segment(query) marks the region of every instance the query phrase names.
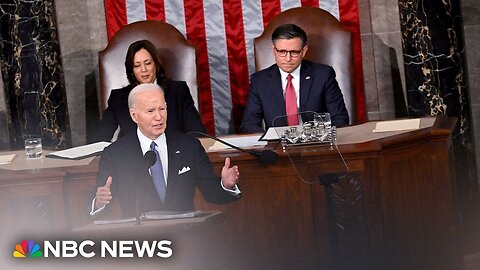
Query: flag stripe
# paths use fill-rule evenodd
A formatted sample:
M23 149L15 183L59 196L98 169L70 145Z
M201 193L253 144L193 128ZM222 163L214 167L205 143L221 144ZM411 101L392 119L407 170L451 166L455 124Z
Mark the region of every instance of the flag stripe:
M125 0L105 0L105 11L107 31L108 40L110 40L117 31L122 27L127 24L126 11L126 5Z
M339 9L339 5L338 1L319 0L319 6L320 8L325 10L332 14L333 16L337 18L337 20L340 20ZM352 1L350 0L349 0L347 1Z
M301 6L301 4L300 0L280 0L281 11L284 11L293 8Z
M274 0L270 1L262 0L262 6L263 22L264 28L272 18L276 15L281 12L280 0Z
M165 16L164 1L162 0L145 0L145 2L146 16L147 20L154 20L165 21Z
M301 0L301 5L305 7L317 7L318 9L319 5L319 1L317 0Z
M185 19L186 18L185 13L185 9L183 1L173 0L165 0L165 22L166 22L174 26L187 38L186 22Z
M235 133L235 123L240 123L242 119L244 102L247 98L249 76L248 69L248 65L245 40L242 7L240 1L224 1L223 7L225 19L225 24L228 58L228 66L230 77L230 85L232 108L231 113L234 119L230 119L230 126L227 133ZM226 115L230 115L228 111Z
M355 84L356 95L357 111L356 113L358 117L358 122L363 122L367 120L365 105L364 88L363 77L362 50L361 46L360 25L358 14L358 4L357 0L351 1L339 1L339 6L340 22L344 28L352 32L352 39L354 60Z
M147 19L146 18L145 1L131 0L126 0L126 4L127 20L129 24L138 21Z
M212 87L213 106L216 131L221 134L227 134L230 120L230 115L232 108L232 99L230 90L230 81L228 67L227 42L226 40L225 25L222 2L215 0L204 0L205 27L206 31L209 66L212 67L216 67L210 69L210 79Z
M255 72L254 49L254 39L262 34L263 30L263 22L261 6L261 0L256 0L256 2L252 0L242 0L243 21L245 33L245 42L246 52L248 64L248 74L251 74Z
M197 58L198 68L197 68L200 111L203 123L208 133L214 134L215 132L213 105L210 76L210 69L208 56L206 34L205 25L204 10L202 1L194 0L184 0L184 5L185 19L186 29L187 39L197 46Z

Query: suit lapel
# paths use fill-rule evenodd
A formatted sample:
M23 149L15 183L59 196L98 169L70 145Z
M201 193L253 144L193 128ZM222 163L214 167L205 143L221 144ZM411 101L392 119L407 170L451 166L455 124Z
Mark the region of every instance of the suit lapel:
M278 108L279 112L277 115L286 115L285 102L283 94L283 93L281 77L279 69L277 65L273 65L270 69L269 74L269 79L268 84L270 87L271 91L271 99L273 104L274 102L274 108Z
M128 143L125 144L126 150L125 152L129 154L127 158L129 159L129 163L131 164L135 164L140 166L143 161L143 157L142 152L139 141L137 137L136 132L131 132L126 135L127 137L128 135Z
M169 185L174 185L174 181L175 181L178 173L178 169L180 162L181 164L180 156L181 158L180 148L177 142L177 140L173 139L173 135L166 133L166 138L167 142L168 154L167 152L168 158L168 162L167 191Z
M313 73L312 73L310 64L306 61L302 61L302 63L300 73L300 105L299 112L304 112L305 110L308 99L309 93L310 93L313 79Z
M131 142L127 144L128 151L125 153L131 153L128 158L129 160L129 165L133 168L139 168L138 174L140 179L136 179L140 185L145 184L148 190L153 193L154 196L158 196L157 192L149 172L145 163L140 144L136 132L130 132L128 135Z

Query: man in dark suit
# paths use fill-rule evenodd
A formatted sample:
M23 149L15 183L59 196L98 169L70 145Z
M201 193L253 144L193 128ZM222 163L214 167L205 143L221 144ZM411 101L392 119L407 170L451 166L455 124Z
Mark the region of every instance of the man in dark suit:
M311 62L303 59L308 49L307 42L307 36L304 30L293 24L286 24L276 28L272 34L272 48L276 63L268 68L251 75L248 99L240 129L244 133L259 133L264 132L262 121L267 129L272 126L299 125L300 121L308 121L313 119L304 119L308 114L302 115L302 119L296 118L297 113L311 111L319 113L324 112L330 113L332 124L339 126L349 125L349 118L342 94L335 77L335 72L331 66ZM286 115L294 116L296 117L280 117Z
M103 114L102 118L94 137L94 141L111 141L114 134L118 127L120 127L119 137L136 130L137 126L132 120L130 116L127 99L130 92L136 85L146 83L157 83L164 90L165 101L169 104L168 109L169 114L167 131L178 131L186 133L193 131L205 132L204 128L187 84L183 81L176 81L167 77L163 66L161 65L156 47L149 40L139 40L131 44L127 51L125 62L126 75L130 84L122 88L112 90L108 102L108 106Z
M194 102L186 82L170 80L166 82L167 86L165 91L165 98L169 105L168 109L170 117L168 119L168 131L180 131L186 133L193 131L205 132L199 114L194 105ZM94 137L94 141L111 141L115 130L120 126L120 132L118 137L122 137L132 131L135 131L137 126L130 117L127 100L130 92L135 85L129 85L122 88L112 90L108 102L108 106L102 117L101 121Z
M104 150L100 160L96 196L92 204L92 216L99 212L115 198L119 200L124 216L131 217L149 210L161 210L190 211L194 209L193 201L195 190L198 187L207 201L214 203L224 203L233 201L239 197L240 192L237 185L239 175L238 166L230 167L230 161L227 157L219 179L213 172L213 168L200 142L195 138L180 132L170 131L165 132L167 119L167 106L162 89L156 84L147 83L136 86L130 93L128 100L130 116L138 127L136 132L132 132L119 139ZM155 169L158 164L152 166L145 163L144 154L150 150L156 152L157 160L160 164L159 170Z

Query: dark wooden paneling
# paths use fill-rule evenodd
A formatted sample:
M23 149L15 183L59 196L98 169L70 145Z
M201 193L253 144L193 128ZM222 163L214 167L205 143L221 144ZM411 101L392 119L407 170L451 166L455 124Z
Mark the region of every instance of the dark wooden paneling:
M328 147L292 148L287 151L277 150L281 159L274 165L263 165L252 156L242 153L208 153L215 169L219 173L225 157L230 156L233 163L239 165L241 173L240 182L243 198L236 202L225 205L206 204L198 193L195 202L198 209L223 211L223 221L210 225L212 230L203 230L201 236L211 240L205 249L220 250L233 269L458 269L462 269L460 250L457 237L458 221L453 197L454 191L450 158L451 143L450 136L455 120L449 118L439 117L433 127L419 130L364 143L343 145L339 146L349 170L339 160L338 153ZM63 228L65 234L72 227L86 224L90 221L87 208L95 189L95 178L99 160L94 160L89 166L41 170L34 172L0 170L0 208L2 232L16 232L13 222L29 223L22 218L13 216L12 208L26 218L32 212L36 212L39 223L49 227L46 216L64 221L54 224ZM312 180L318 175L328 175L330 183L325 185L320 181L303 181L297 174L297 170L301 172L303 180Z

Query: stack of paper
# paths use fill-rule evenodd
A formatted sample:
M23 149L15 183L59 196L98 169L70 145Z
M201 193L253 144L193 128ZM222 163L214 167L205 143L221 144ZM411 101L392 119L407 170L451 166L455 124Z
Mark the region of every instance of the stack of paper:
M228 143L237 147L244 148L252 148L260 146L264 146L268 144L266 141L259 141L260 137L259 135L251 135L247 136L243 136L233 137L220 138L224 141ZM208 151L216 151L220 150L231 149L232 148L220 142L216 141L213 145L209 147Z
M414 130L418 130L420 126L420 120L419 118L417 119L407 119L397 120L387 121L383 121L376 123L375 130L374 128L373 132L386 132L397 131Z
M94 156L100 154L103 150L106 147L112 143L108 142L97 142L99 143L95 143L77 147L51 153L46 156L47 157L53 158L74 159L81 159Z
M7 155L4 155L0 156L0 165L8 164L12 162L16 155L17 154L11 154Z

